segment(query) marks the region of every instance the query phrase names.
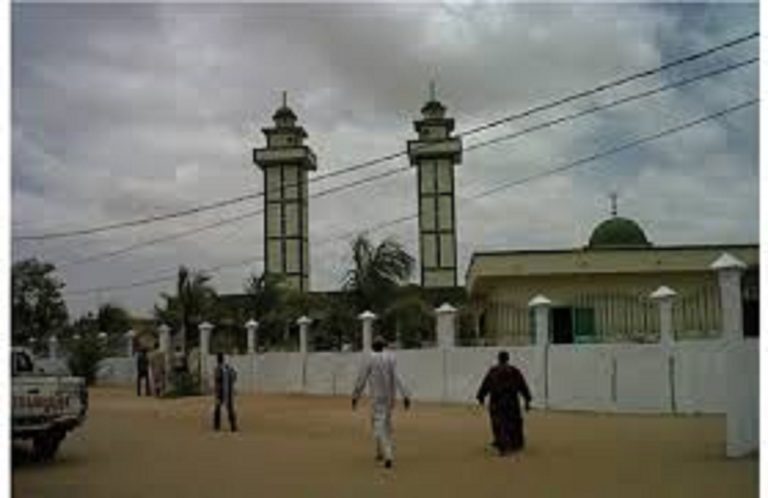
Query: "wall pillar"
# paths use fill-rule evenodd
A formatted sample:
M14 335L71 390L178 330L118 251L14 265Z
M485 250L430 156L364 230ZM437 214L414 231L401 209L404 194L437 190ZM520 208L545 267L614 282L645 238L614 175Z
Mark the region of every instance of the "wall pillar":
M672 309L673 301L677 293L671 288L665 286L661 286L649 296L658 304L660 329L660 343L665 349L669 349L673 344L675 340L675 336L673 328L672 315Z
M308 354L308 329L313 320L306 316L302 316L296 322L299 327L299 351L303 354Z
M253 319L250 319L245 325L247 333L247 354L252 355L256 353L257 343L257 334L259 323Z
M48 340L48 355L51 360L56 360L58 356L58 339L56 335L52 335Z
M725 452L728 457L741 457L759 449L759 384L756 380L759 372L758 351L753 341L748 341L744 338L741 279L746 266L742 261L727 253L723 253L709 268L717 272L720 294L722 339L725 345L724 349L726 372L726 445Z
M665 286L661 286L649 295L658 305L659 314L660 334L659 342L663 349L667 357L667 381L669 394L670 410L673 414L677 412L676 379L676 367L675 356L673 350L673 346L675 342L675 336L672 317L672 308L674 299L678 294L672 289Z
M723 253L717 260L710 265L711 269L717 272L720 292L722 339L727 340L743 337L743 324L741 278L746 265L741 261L727 253Z
M211 333L214 327L211 323L207 322L203 322L198 325L199 331L199 337L200 351L201 357L207 357L210 353L210 343Z
M373 323L377 316L371 311L367 310L362 313L358 316L362 323L362 350L365 352L370 352L372 349L372 335Z
M204 321L198 325L199 333L199 350L200 386L207 391L208 385L208 361L210 353L210 345L211 333L214 327L211 323Z
M134 355L134 339L136 335L135 331L129 330L125 333L126 343L126 353L127 357L132 358Z
M437 318L436 323L436 328L437 344L439 348L446 349L450 349L455 347L456 337L456 321L457 309L452 306L448 303L443 303L436 311Z
M535 391L533 394L534 404L541 408L548 408L549 389L548 370L549 332L549 322L551 302L547 297L540 294L531 299L528 306L533 309L533 313L535 328L534 373L533 383Z
M158 342L159 350L163 355L163 366L164 378L162 382L163 389L167 391L170 385L171 359L171 336L170 334L171 330L169 326L163 323L158 328Z

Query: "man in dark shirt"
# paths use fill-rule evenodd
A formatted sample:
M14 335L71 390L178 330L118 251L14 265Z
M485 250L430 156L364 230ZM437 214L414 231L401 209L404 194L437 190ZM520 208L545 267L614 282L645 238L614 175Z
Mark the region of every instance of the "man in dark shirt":
M145 395L150 395L149 380L149 361L145 350L142 349L138 351L136 360L137 364L137 395L141 397L141 387L143 381L145 388Z
M231 431L237 431L236 416L234 409L234 386L236 379L236 372L234 368L224 362L224 355L221 353L217 353L217 364L215 369L214 380L215 409L214 412L214 429L218 431L220 428L220 417L222 404L226 406Z
M531 394L523 376L517 368L509 364L509 355L505 350L498 353L498 363L489 370L482 382L477 394L477 401L483 406L486 396L490 395L490 404L489 411L494 439L493 445L498 451L502 455L522 449L524 445L523 422L519 401L519 395L524 398L526 412L530 409Z

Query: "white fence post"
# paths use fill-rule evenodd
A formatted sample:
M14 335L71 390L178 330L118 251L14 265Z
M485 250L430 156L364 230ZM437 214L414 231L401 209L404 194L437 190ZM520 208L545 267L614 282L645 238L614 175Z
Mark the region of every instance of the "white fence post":
M672 289L665 286L661 286L650 295L650 298L657 302L659 310L660 336L660 343L665 349L669 349L674 342L674 335L672 319L672 310L673 298L678 294Z
M672 413L677 413L676 384L675 379L676 375L675 358L672 348L675 341L672 318L672 309L673 301L677 293L671 288L665 286L661 286L649 296L658 303L659 313L660 335L660 343L667 357L667 379L669 393L670 409Z
M742 293L741 288L741 278L746 265L741 261L727 253L723 253L717 260L710 265L711 269L717 271L720 293L722 338L726 340L743 337Z
M312 319L306 316L301 316L296 322L299 327L299 351L303 354L307 354L308 350L308 330L309 326L312 322Z
M533 397L539 405L538 399L541 399L540 406L546 409L548 405L549 390L548 369L549 327L549 314L551 302L548 298L540 294L534 297L529 303L534 312L535 331L536 339L534 356L535 372L534 384L536 387L536 392Z
M126 341L126 355L131 359L134 355L134 339L136 336L135 330L129 330L125 333Z
M449 349L455 347L456 327L456 319L457 309L446 302L436 309L437 318L436 323L436 331L438 348Z
M48 355L51 360L56 360L58 356L58 340L56 335L52 335L48 340Z
M163 354L163 359L164 369L163 367L164 376L162 383L163 389L167 392L170 385L171 359L171 338L170 334L171 330L167 324L163 323L158 328L158 344L160 352Z
M724 350L726 369L726 456L731 457L738 457L746 455L759 448L759 384L756 379L759 370L756 351L752 352L749 343L744 339L741 280L746 264L728 253L724 253L709 267L718 272L718 282L720 290L722 339L725 345Z
M363 337L362 344L362 348L364 352L370 352L372 348L372 327L373 321L377 318L375 314L368 310L361 313L358 317L362 323L362 331Z
M247 332L247 352L250 356L256 353L257 341L257 332L259 325L259 323L253 319L250 319L245 325Z
M214 327L210 322L204 321L198 325L199 331L200 353L202 358L206 358L210 353L210 344L211 332Z
M214 327L211 323L204 321L198 325L199 333L199 340L200 344L199 347L200 383L201 386L207 389L208 385L208 359L210 352L210 343L211 333Z

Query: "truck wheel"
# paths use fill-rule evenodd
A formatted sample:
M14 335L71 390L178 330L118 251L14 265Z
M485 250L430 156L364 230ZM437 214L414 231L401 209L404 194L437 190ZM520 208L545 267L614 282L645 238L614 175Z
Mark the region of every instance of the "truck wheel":
M47 461L52 459L55 455L61 442L63 439L64 435L57 431L58 432L51 432L43 434L34 438L33 443L35 457L40 461Z

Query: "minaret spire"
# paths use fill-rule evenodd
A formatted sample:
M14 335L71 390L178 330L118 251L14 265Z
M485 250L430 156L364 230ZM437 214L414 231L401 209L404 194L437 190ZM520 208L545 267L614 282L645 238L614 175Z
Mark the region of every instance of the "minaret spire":
M615 191L610 194L611 204L611 215L615 217L616 215L617 217L617 201L618 195Z
M436 89L435 80L431 79L429 84L430 100L431 101L435 101L436 99Z
M282 94L282 105L283 107L287 107L287 91L283 91Z

